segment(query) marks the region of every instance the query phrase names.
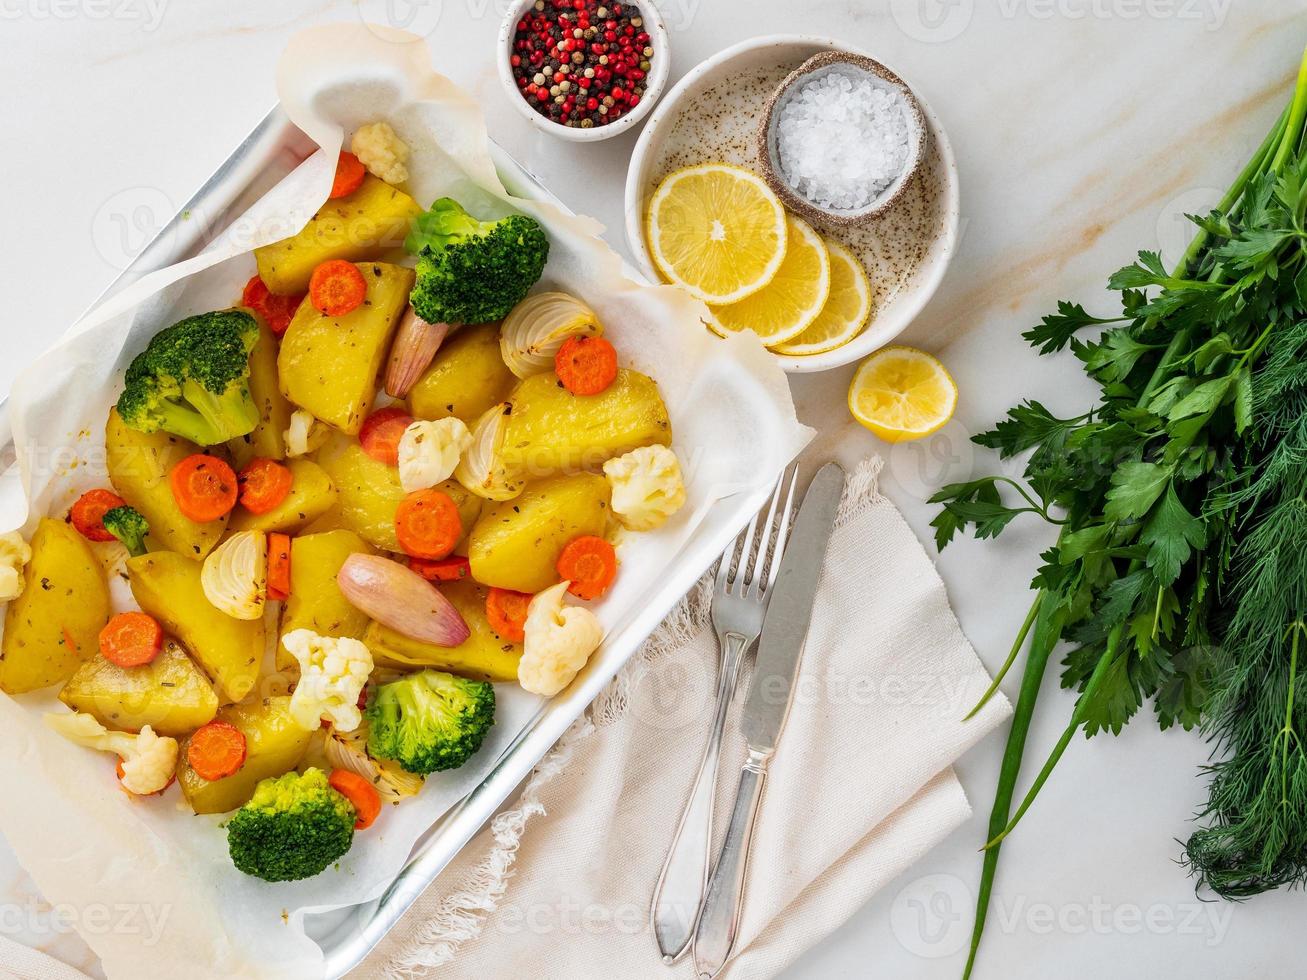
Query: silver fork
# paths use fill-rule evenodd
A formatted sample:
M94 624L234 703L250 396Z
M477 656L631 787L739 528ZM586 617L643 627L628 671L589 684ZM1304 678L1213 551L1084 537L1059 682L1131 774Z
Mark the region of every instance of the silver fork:
M764 519L761 511L723 553L716 578L711 614L722 654L715 711L710 738L692 791L652 898L652 925L665 963L674 963L688 951L707 889L712 832L714 798L720 749L726 718L735 691L742 659L761 633L764 615L788 536L793 505L797 468L789 467L778 480Z

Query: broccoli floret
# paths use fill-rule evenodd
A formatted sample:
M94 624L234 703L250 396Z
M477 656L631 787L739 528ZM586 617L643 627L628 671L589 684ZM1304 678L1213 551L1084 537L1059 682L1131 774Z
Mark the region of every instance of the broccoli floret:
M373 693L365 713L369 726L368 751L373 757L395 760L407 771L421 775L458 768L466 763L480 748L486 734L494 722L495 696L492 684L466 679L436 670L425 670L379 687Z
M441 198L415 220L405 244L409 251L419 256L415 285L410 298L415 313L429 323L482 323L503 319L541 277L549 253L549 240L536 220L523 215L512 215L496 221L478 221L451 198Z
M106 512L102 520L104 528L126 546L130 554L135 557L145 554L147 550L144 539L149 533L149 523L140 512L129 506L114 507Z
M249 389L249 356L259 337L259 326L254 316L242 310L226 310L189 317L160 332L126 370L125 388L116 406L127 426L145 432L163 430L206 447L251 433L259 422L259 411Z
M229 851L235 867L246 874L271 882L300 880L319 874L348 851L352 844L357 811L344 796L329 786L327 777L319 768L309 768L302 774L295 772L262 780L257 786L251 800L235 814L227 824Z

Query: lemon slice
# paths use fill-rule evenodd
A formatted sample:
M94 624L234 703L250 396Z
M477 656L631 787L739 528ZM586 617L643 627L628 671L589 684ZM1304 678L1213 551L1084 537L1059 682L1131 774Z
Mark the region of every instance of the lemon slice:
M826 246L820 235L803 220L792 215L786 215L788 243L784 259L774 278L763 288L742 300L728 305L710 305L710 326L721 335L752 329L767 347L783 343L804 332L819 316L830 292L831 266Z
M872 304L871 290L866 272L861 262L844 246L828 238L824 238L831 262L831 283L829 296L818 317L800 334L791 340L772 346L777 353L794 356L817 354L835 349L854 339L864 328L871 314Z
M922 438L940 428L952 417L957 401L957 387L941 362L930 354L910 347L891 346L872 354L859 367L850 386L848 400L850 412L857 421L889 443Z
M776 274L786 253L785 213L780 201L760 177L741 168L722 164L707 164L681 169L665 177L653 195L646 220L646 232L653 260L667 280L707 303L734 303L767 285Z

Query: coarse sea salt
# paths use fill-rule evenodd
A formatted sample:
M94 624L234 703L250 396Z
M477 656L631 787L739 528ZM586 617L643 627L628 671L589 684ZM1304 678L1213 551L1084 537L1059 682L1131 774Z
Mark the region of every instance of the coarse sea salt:
M903 173L909 157L909 106L902 91L881 84L863 72L834 69L798 83L781 110L776 126L777 154L783 179L797 193L819 207L835 210L856 210L867 206Z

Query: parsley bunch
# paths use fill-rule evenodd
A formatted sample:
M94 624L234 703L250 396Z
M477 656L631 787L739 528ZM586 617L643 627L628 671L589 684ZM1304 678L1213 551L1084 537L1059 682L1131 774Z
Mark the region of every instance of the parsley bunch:
M932 523L940 549L967 527L980 539L997 535L1018 515L1032 513L1062 528L1032 583L1035 601L984 703L1030 641L989 827L968 976L982 935L1000 844L1028 809L1077 731L1117 733L1149 700L1161 728L1204 726L1227 755L1214 768L1208 826L1190 841L1186 857L1203 880L1224 895L1240 895L1307 878L1307 717L1295 702L1300 635L1307 633L1307 159L1307 53L1293 101L1214 211L1194 220L1197 234L1177 268L1167 271L1157 253L1145 252L1108 280L1121 297L1121 315L1100 318L1067 301L1024 336L1045 355L1069 348L1100 389L1097 404L1083 415L1059 419L1038 402L1025 402L974 441L1006 458L1029 452L1023 482L991 476L942 488L932 499L944 507ZM1040 684L1054 648L1066 644L1061 683L1079 694L1062 736L1015 813L1010 808ZM1105 328L1091 341L1077 335L1090 328Z

